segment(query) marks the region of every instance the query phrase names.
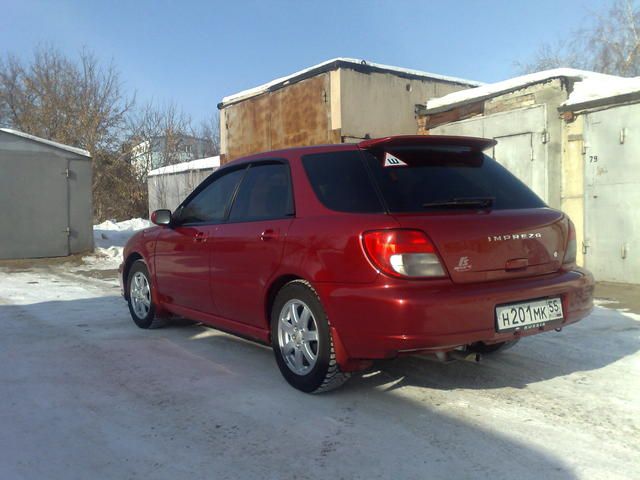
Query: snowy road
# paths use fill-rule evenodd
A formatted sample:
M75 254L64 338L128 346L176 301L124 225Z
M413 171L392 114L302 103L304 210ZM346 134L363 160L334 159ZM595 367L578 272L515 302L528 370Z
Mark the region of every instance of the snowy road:
M0 269L0 479L177 479L304 478L345 479L500 479L640 478L640 316L599 307L589 319L560 333L550 333L525 340L507 353L486 359L479 365L463 362L445 365L414 357L383 363L378 370L357 376L340 391L313 397L293 390L281 378L269 349L200 326L183 323L148 332L136 329L112 279L99 280L68 273L68 267L61 265Z

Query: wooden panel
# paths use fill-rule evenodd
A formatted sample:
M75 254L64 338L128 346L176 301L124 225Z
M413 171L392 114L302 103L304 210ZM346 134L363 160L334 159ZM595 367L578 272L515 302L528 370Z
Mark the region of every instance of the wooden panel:
M423 128L426 130L433 128L440 125L457 121L472 117L483 113L484 109L484 102L480 101L475 103L458 107L451 110L427 116L427 120Z

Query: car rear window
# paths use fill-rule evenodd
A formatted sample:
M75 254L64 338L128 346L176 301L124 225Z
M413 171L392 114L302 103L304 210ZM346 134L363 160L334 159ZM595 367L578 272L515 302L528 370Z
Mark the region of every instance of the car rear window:
M325 207L336 211L356 213L382 213L384 209L374 188L359 151L344 151L305 155L302 159L303 165L317 197Z
M385 150L363 151L364 158L380 190L390 212L419 212L447 208L433 204L456 200L489 198L493 209L520 209L545 207L545 203L523 183L497 162L484 154L466 147L452 146L401 146ZM393 158L400 160L400 166ZM394 157L386 157L388 152Z

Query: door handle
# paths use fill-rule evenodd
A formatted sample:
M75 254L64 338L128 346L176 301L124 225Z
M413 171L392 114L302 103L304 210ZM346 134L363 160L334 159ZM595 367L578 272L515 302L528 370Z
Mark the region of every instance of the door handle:
M266 229L259 236L262 241L266 241L276 239L279 237L278 232L277 232L272 229Z
M194 236L193 241L196 243L202 243L206 242L207 238L207 236L205 232L197 232Z

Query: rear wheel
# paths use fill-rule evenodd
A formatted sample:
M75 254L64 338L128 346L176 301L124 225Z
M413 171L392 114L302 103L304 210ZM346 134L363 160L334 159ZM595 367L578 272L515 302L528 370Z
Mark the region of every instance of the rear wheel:
M152 289L150 277L146 264L141 260L137 260L132 266L129 272L127 283L128 292L128 304L131 316L135 324L140 328L147 329L156 326L155 308L153 302L151 293Z
M349 374L341 371L337 363L327 317L316 293L308 282L297 280L286 285L278 292L272 308L271 317L271 327L272 345L278 366L285 379L295 388L308 393L318 393L338 388L349 378Z

